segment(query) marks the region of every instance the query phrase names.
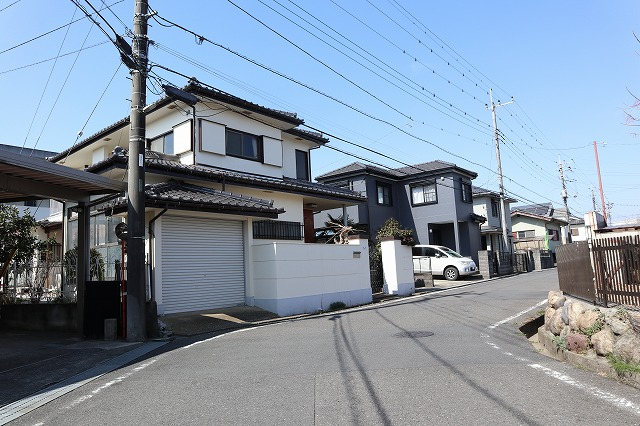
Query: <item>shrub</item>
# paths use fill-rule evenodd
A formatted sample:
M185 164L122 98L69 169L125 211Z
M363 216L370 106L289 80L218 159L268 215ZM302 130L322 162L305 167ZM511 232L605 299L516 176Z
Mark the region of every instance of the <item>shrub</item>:
M553 343L559 348L563 350L566 350L566 339L563 335L563 337L559 336L555 336L553 339Z
M618 374L631 373L640 373L640 365L629 363L611 354L607 357L609 362L612 367Z
M346 304L345 303L340 301L336 301L336 302L331 303L329 307L329 311L334 311L341 310L346 308Z

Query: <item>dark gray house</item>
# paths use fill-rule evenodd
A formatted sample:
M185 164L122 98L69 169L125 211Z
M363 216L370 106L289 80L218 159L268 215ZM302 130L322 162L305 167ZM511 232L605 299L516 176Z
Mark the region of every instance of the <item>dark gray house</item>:
M347 188L367 195L367 202L347 208L348 218L356 223L366 226L372 239L388 218L393 217L400 221L403 226L413 229L419 244L435 244L447 246L477 261L477 252L480 248L480 225L486 218L473 213L471 182L478 174L451 163L440 161L432 161L412 166L394 169L386 169L356 162L319 176L315 178L321 183ZM314 219L316 229L324 227L330 213L334 218L342 215L340 208L316 214Z

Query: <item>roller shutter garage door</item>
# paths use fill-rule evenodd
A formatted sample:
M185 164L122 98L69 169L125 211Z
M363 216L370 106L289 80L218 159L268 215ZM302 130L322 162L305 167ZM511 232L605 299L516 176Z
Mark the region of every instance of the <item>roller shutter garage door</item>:
M242 221L237 221L169 216L163 216L162 221L161 245L162 255L162 305L164 314L219 308L245 304L244 244Z

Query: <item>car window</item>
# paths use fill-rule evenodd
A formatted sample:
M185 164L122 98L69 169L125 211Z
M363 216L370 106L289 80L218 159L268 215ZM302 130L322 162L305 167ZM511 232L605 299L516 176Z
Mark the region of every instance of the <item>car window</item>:
M435 257L436 255L436 251L434 248L430 247L426 247L425 249L424 247L425 253L424 255L430 257Z
M445 253L451 257L457 258L461 258L465 256L463 256L456 252L448 248L444 247L441 250Z
M412 250L412 255L415 256L425 256L423 247L413 247Z

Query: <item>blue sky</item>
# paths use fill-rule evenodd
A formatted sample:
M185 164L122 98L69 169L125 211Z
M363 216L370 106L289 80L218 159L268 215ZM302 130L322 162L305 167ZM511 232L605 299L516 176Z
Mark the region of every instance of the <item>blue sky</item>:
M441 158L478 172L477 185L497 189L494 154L486 89L492 86L497 100L507 101L513 95L517 103L498 108L499 126L507 139L502 149L506 188L524 201L561 203L557 164L559 158L568 165L570 208L577 214L591 209L591 187L597 185L592 140L598 140L606 199L613 203L613 221L640 216L640 201L636 196L640 180L640 141L633 136L635 128L625 125L625 110L634 101L627 89L640 93L639 66L640 46L632 35L639 32L640 4L636 1L597 2L571 1L458 1L364 0L340 1L238 0L234 2L336 71L322 65L226 1L150 2L159 14L390 123L419 138L427 140L459 156L455 156L270 73L210 44L197 45L192 35L151 22L150 37L158 46L150 49L150 60L170 67L226 91L267 106L296 112L310 125L412 164ZM58 58L28 138L27 133L54 61L13 71L9 70L57 56L66 28L0 55L0 89L5 101L0 121L3 130L0 142L59 151L72 145L120 61L112 45L104 44L81 51L72 70L75 54ZM71 1L46 2L35 0L0 0L0 15L0 51L71 21L75 10ZM84 130L85 137L128 114L130 83L123 65ZM62 54L88 46L106 41L106 37L85 19L69 27ZM315 176L356 160L325 147L313 153L313 171ZM395 168L403 165L333 139L331 145ZM379 77L268 8L266 4L377 72ZM111 8L129 27L132 20L133 0L124 0ZM207 66L207 72L165 51L168 47ZM284 6L318 26L354 51L348 50L290 12ZM125 27L107 10L103 16L123 35ZM157 69L158 74L180 86L185 79ZM418 19L419 23L402 16L398 3ZM428 30L440 37L461 56L442 46ZM344 11L348 11L380 34L376 34ZM433 107L433 93L442 106ZM91 1L97 7L103 7L100 0ZM398 23L390 21L374 5Z

